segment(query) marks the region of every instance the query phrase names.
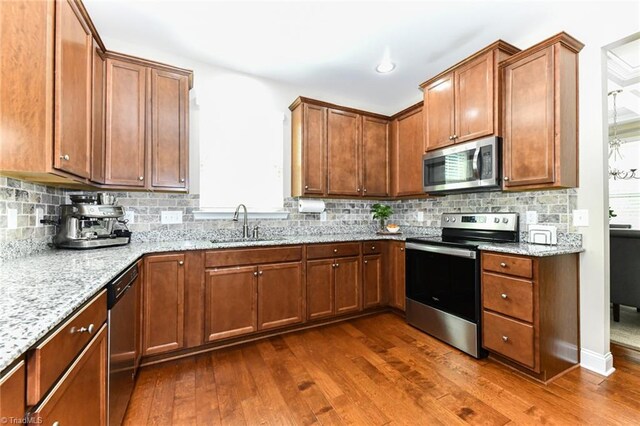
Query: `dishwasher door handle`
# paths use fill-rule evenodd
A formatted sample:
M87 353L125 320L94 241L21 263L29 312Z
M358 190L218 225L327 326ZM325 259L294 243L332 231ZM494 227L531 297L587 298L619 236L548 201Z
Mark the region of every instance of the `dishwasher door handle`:
M406 243L407 250L416 250L446 255L450 255L460 257L471 259L476 259L477 254L475 250L466 249L451 247L432 245L426 244L410 243Z

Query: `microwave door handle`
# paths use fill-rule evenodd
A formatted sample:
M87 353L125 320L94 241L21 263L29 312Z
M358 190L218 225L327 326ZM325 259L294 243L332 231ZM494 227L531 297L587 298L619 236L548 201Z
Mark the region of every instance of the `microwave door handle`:
M478 160L479 160L480 149L478 146L475 150L473 158L472 165L474 177L477 180L480 176Z

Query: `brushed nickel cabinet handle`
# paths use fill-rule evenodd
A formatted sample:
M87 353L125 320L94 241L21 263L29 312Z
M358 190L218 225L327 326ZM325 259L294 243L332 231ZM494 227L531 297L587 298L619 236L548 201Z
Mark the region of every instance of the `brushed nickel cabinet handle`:
M507 299L508 297L509 296L505 293L502 293L501 295L502 299Z
M362 190L359 188L357 188L356 191L359 192Z
M335 262L334 264L331 265L334 269L336 266Z
M453 136L448 136L450 137L447 139L452 140L454 139Z
M184 265L184 261L180 261L177 263L181 266Z
M502 336L503 343L504 342L508 342L509 338L508 336Z
M259 271L259 275L262 276L263 275L263 271Z
M453 139L457 139L458 137L458 136L454 134L452 137Z
M337 263L335 264L336 268L339 267L339 264Z
M94 324L91 324L87 327L82 327L78 328L72 327L71 332L71 334L81 334L86 332L90 335L93 334L95 328Z
M400 251L404 251L405 249L404 248L400 248Z
M375 246L373 246L372 245L371 250L375 250Z
M504 181L509 181L509 177L505 176L504 179Z
M500 265L502 268L506 268L507 267L506 263L502 262L501 261Z
M144 177L143 176L139 176L138 180L139 179L141 181L145 180L144 179Z
M258 276L258 272L254 272L253 274L254 276Z
M309 186L307 185L305 185L304 189L309 189Z
M368 261L366 260L364 260L364 264L368 264Z
M338 252L338 249L334 249L333 252L336 253Z
M365 194L367 191L366 187L363 191Z
M70 156L68 155L62 155L61 154L60 159L68 161L70 160Z

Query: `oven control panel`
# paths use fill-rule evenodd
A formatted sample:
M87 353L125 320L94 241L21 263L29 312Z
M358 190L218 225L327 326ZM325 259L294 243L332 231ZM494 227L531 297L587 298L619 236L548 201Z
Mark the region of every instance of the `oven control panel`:
M443 213L441 221L442 228L476 229L481 230L518 231L518 223L519 217L518 213Z

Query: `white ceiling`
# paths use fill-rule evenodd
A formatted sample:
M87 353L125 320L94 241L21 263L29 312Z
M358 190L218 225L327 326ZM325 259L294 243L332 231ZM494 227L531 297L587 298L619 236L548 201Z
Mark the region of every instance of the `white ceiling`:
M533 29L558 11L553 9L559 2L424 1L420 2L345 2L201 1L85 0L85 4L100 34L107 39L117 39L224 67L306 88L313 88L313 93L326 93L329 101L332 93L349 93L351 98L364 100L378 112L391 114L420 99L418 84L488 44L500 38L515 44L522 39L523 28ZM377 74L374 69L386 51L397 66L395 71L386 75ZM565 19L578 19L567 13Z

